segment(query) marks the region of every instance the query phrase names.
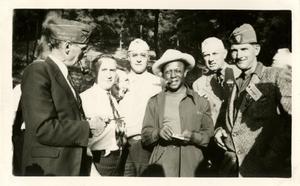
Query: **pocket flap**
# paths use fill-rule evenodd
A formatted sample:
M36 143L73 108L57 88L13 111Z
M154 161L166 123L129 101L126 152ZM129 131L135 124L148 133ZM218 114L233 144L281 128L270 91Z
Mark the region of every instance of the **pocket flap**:
M32 147L31 156L36 158L41 157L57 158L59 157L60 149L59 149L52 147L37 146L33 146L35 147Z

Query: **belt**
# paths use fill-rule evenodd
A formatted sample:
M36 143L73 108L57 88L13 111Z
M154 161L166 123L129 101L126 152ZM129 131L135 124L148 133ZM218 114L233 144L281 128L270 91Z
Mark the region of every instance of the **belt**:
M141 140L141 135L139 134L137 135L135 135L127 138L130 140L130 139L137 140Z

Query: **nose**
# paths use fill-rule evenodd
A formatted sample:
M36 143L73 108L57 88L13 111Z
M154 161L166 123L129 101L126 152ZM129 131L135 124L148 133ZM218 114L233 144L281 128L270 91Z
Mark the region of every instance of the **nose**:
M141 56L139 54L137 57L137 62L139 62L140 64L141 60Z
M239 59L243 57L243 56L241 51L237 51L236 54L236 58Z
M110 71L108 71L107 76L108 79L111 79L112 77L112 72Z
M171 78L175 78L176 76L176 72L172 70L170 76Z

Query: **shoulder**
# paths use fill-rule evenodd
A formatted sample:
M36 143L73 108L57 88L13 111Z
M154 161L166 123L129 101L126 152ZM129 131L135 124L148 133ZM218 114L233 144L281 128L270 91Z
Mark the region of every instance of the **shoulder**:
M203 75L200 77L195 81L194 82L192 85L192 88L196 91L200 90L201 89L205 86L206 86L207 79L210 77L206 75Z
M149 72L147 72L145 73L145 77L146 77L152 80L153 81L160 81L160 77L156 76L153 74Z
M241 72L241 71L236 65L228 64L227 63L227 68L232 69L234 77L236 78L240 76Z
M207 75L203 75L197 79L193 84L202 84L200 83L205 82L208 77Z
M199 96L199 94L193 90L189 89L188 92L189 95L191 95L196 105L204 105L209 104L208 100L203 97Z
M85 98L91 97L90 96L92 92L93 86L88 89L81 93L80 92L80 97L84 99Z
M292 72L291 70L278 67L269 67L263 66L263 76L267 76L270 79L284 79L291 80L292 76Z

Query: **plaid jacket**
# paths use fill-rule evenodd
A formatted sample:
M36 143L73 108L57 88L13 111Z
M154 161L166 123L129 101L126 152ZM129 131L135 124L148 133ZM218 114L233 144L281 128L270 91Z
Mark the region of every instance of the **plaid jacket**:
M244 176L248 177L255 176L255 177L282 176L283 164L285 159L291 155L291 75L291 71L279 68L270 67L266 67L259 63L263 67L260 75L254 74L251 78L250 84L254 84L263 95L256 101L247 93L244 97L235 119L234 118L234 99L237 93L237 85L233 86L231 97L229 98L228 107L226 113L226 125L222 127L226 130L228 136L225 140L225 144L228 150L225 153L220 170L221 175L226 176L230 171L234 165L238 164L239 176ZM274 152L271 157L269 151Z

